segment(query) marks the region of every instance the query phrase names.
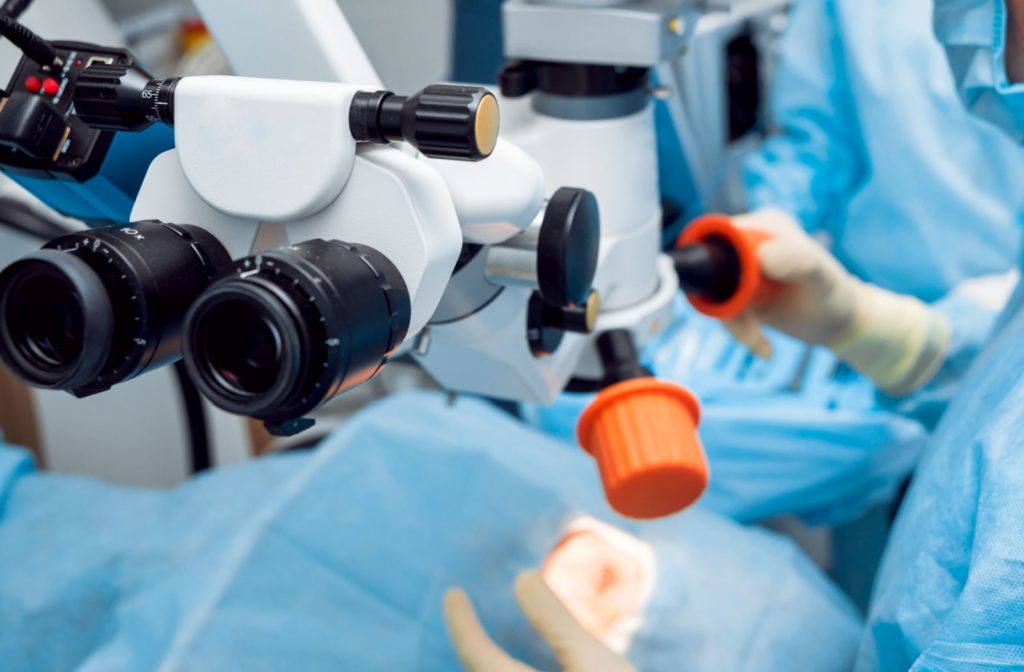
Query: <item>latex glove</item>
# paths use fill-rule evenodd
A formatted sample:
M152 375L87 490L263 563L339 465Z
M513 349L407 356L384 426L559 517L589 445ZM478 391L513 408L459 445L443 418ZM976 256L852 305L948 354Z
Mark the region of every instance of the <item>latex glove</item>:
M897 294L864 282L853 276L817 241L810 237L793 218L779 210L765 210L733 218L736 227L766 231L773 237L757 248L762 274L780 284L780 289L770 298L725 324L731 333L761 357L771 357L771 347L760 326L767 325L811 344L825 345L856 370L873 379L880 388L893 394L907 394L928 382L944 361L949 341L949 327L944 317L916 298Z
M517 601L526 618L543 639L552 647L559 662L567 672L636 672L634 667L584 630L535 571L527 571L517 577L514 588ZM534 669L512 658L490 639L477 618L471 602L465 592L459 589L447 591L443 601L447 626L458 656L465 670L472 672L526 672Z

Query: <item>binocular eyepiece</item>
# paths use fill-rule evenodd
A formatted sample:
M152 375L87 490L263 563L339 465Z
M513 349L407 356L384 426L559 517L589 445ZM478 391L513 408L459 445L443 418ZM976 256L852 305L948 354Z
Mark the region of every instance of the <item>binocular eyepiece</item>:
M83 231L58 238L0 272L0 357L25 384L88 396L182 357L199 390L213 403L227 411L261 419L274 434L293 434L312 424L303 417L336 395L376 375L407 334L411 311L409 291L398 269L381 252L363 245L318 239L233 261L227 251L211 234L197 227L146 221L128 227Z

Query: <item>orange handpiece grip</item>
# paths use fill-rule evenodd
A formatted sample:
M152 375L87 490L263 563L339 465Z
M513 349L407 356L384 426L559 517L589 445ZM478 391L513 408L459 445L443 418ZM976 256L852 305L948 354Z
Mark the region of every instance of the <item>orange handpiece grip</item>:
M699 404L692 394L679 386L649 377L621 381L602 390L581 417L577 429L577 437L582 447L596 459L608 501L615 511L630 518L649 519L670 515L687 507L697 500L706 488L709 476L707 462L696 431L699 420Z
M688 225L676 242L677 247L705 243L713 239L724 242L734 250L739 261L739 279L736 290L725 301L715 301L696 293L688 293L687 298L700 313L719 319L733 319L749 308L769 299L779 288L779 284L762 276L756 249L764 242L771 239L771 235L763 231L744 229L735 226L728 215L710 214L698 218Z

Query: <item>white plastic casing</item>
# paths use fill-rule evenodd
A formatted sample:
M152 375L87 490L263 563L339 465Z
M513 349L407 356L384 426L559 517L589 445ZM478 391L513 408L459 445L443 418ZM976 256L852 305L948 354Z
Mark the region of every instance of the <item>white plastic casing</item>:
M524 288L508 287L483 309L457 322L430 326L426 354L416 356L425 369L445 388L499 398L548 404L561 392L578 363L586 338L578 334L568 333L555 353L540 359L531 352L526 334L528 302L532 291Z
M601 240L598 267L594 285L603 298L597 331L623 327L632 331L641 346L669 323L678 281L670 261L659 253L661 222L652 107L641 112L616 119L593 121L569 121L540 116L527 109L519 109L513 123L507 123L513 115L504 115L503 135L521 148L542 167L547 194L564 185L589 189L597 197L601 219ZM595 380L602 375L600 364L586 336L568 333L554 353L542 358L531 353L526 335L528 290L511 286L475 313L459 321L431 325L425 351L417 354L418 360L443 387L497 397L545 404L553 401L574 374Z
M467 162L425 158L424 160L442 175L458 212L464 237L467 243L493 244L507 240L530 225L542 207L545 193L544 175L538 163L515 145L500 138L494 151L487 159L479 162Z
M289 220L307 217L321 210L342 192L352 170L356 145L349 129L348 117L353 95L364 87L338 84L216 76L184 78L178 83L174 93L175 143L184 172L193 188L207 203L224 213L243 218Z

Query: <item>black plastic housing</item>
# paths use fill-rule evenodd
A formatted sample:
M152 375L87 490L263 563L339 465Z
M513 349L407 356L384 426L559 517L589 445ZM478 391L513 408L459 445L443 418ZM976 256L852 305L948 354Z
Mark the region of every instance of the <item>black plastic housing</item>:
M113 132L92 128L73 113L75 91L83 71L91 64L108 62L119 65L130 65L134 60L129 51L76 42L57 41L51 43L63 62L59 69L22 57L6 89L6 96L0 106L0 163L8 170L31 177L72 180L83 183L99 173L114 137ZM34 92L26 85L30 77L44 82L51 78L58 86L56 94L51 96L43 89ZM45 142L33 137L42 122L49 128L60 128L60 137L55 137L52 131L43 130Z
M77 116L92 128L117 131L139 132L156 123L173 124L173 93L179 79L156 80L138 65L117 63L98 63L89 67L80 75L74 95Z
M633 336L628 330L619 329L603 332L595 339L595 345L604 369L604 377L601 383L602 387L607 387L617 383L638 378L653 376L651 372L640 364L638 351Z
M237 261L234 274L211 287L191 309L186 324L185 361L194 380L204 395L223 410L263 420L271 434L291 435L313 424L302 417L333 397L375 376L407 334L411 310L409 291L398 269L383 254L368 246L334 241L312 240Z
M619 67L608 65L597 65L526 60L515 60L503 66L499 73L499 81L503 95L512 98L525 96L534 91L570 97L584 97L607 96L631 92L647 88L649 83L649 69L639 67Z
M90 230L55 238L40 251L13 263L0 274L0 357L25 383L39 387L67 390L78 396L89 396L181 357L183 320L189 307L214 280L231 270L231 258L215 237L198 227L145 221L127 227Z
M66 120L59 109L45 97L23 91L16 91L11 93L5 106L7 114L0 114L0 144L16 149L32 159L42 161L54 161L69 130Z

